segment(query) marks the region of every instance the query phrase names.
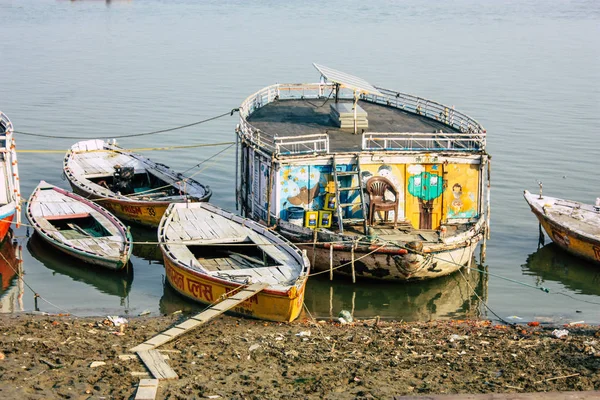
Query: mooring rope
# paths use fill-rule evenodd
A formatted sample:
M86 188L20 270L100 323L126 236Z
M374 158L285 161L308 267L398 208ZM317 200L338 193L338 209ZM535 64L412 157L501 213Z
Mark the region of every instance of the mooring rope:
M55 308L67 314L74 315L72 316L79 317L71 312L51 302L36 291L33 288L24 278L22 273L21 273L16 269L14 267L6 257L0 251L0 254L6 263L15 273L18 277L24 284L34 295L34 300L38 298Z
M166 151L180 149L196 148L205 147L211 147L229 145L234 145L236 142L221 142L219 143L212 143L189 145L172 146L164 147L131 148L123 150L130 152L149 151ZM52 150L30 149L23 150L16 150L17 153L47 153L51 154L54 153L59 154L63 154L70 150L69 149L63 150L58 149ZM89 152L112 152L112 150L93 150Z
M471 291L478 299L484 306L487 310L491 312L499 320L504 323L504 324L513 326L517 324L515 323L511 323L507 321L496 313L495 311L491 309L485 300L481 298L474 288L473 288L468 280L464 275L462 271L462 269L459 269L460 274L467 285Z
M116 136L100 135L96 136L101 138L108 137L117 139L120 138L136 137L152 135L160 133L164 133L186 128L194 126L214 120L221 118L228 115L232 116L234 112L239 111L239 108L235 108L227 112L210 118L199 121L183 125L178 126L171 128L164 129L148 132L134 134L120 135ZM89 137L68 136L48 135L30 132L20 131L14 130L13 132L23 135L30 136L50 138L57 139L89 139Z

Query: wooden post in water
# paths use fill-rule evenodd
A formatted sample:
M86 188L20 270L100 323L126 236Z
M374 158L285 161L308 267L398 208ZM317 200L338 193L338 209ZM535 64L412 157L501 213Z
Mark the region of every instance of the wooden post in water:
M330 265L330 281L334 280L333 279L333 252L334 248L333 247L333 243L330 243L330 253L329 257Z
M355 249L356 243L354 242L352 243L351 254L351 260L352 278L352 282L355 283L356 283L355 272Z

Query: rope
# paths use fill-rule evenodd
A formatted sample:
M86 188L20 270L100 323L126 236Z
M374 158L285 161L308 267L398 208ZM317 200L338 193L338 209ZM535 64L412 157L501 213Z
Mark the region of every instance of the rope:
M204 163L209 161L213 159L217 156L223 153L228 150L234 145L237 144L234 142L227 142L228 145L229 143L229 146L222 150L216 153L207 159L191 167L184 171L182 172L185 173L189 171L194 168L198 167ZM227 144L226 143L222 143L225 144Z
M334 91L334 89L333 87L329 94L325 100L322 104L318 106L314 104L308 100L305 99L305 102L316 108L320 108L324 106L330 99L331 96Z
M477 271L494 277L515 283L531 288L540 290L546 293L550 293L549 289L545 287L540 287L536 286L499 275L473 267L468 266L464 266L454 261L448 261L434 255L431 257L439 261L444 261L461 267L465 267L471 270ZM389 245L404 249L410 252L418 254L426 257L427 253L420 252L406 247L396 243L388 242Z
M6 263L15 273L28 289L31 290L34 295L34 298L39 298L48 304L65 313L78 317L78 316L67 310L61 307L56 305L48 300L44 297L37 293L32 287L32 286L27 283L20 272L16 269L14 267L0 251L0 254Z
M187 181L191 180L195 176L202 172L208 168L208 165L188 177L162 186L135 193L129 194L124 197L137 197L146 194L154 192L167 188L174 187L175 184L180 183L187 184ZM235 143L232 143L227 147L209 158L196 165L191 167L183 172L184 173L190 170L199 166L205 162L207 162L213 159L218 155L230 149ZM93 199L95 202L102 199ZM104 199L110 199L108 197Z
M165 129L148 132L133 134L114 136L110 136L110 138L116 138L114 139L122 138L135 137L146 136L160 133L164 133L186 128L208 122L228 115L232 116L234 112L239 111L239 108L235 108L230 111L217 116L213 117L203 120L187 124ZM15 131L13 132L23 135L39 137L51 138L58 139L88 139L88 137L67 136L47 135L29 132L21 131ZM109 137L107 136L99 135L98 137Z
M228 145L232 145L236 142L222 142L220 143L199 144L193 145L170 146L166 147L140 148L122 149L130 152L149 151L162 151L178 149L196 148L203 147L210 147ZM62 154L69 150L49 150L29 149L24 150L16 150L17 153L56 153ZM111 150L97 150L100 152L111 152Z
M503 323L507 325L515 326L517 324L515 323L511 323L505 320L501 317L488 306L487 302L480 297L476 291L471 285L467 278L464 275L461 269L459 269L460 274L471 291L485 307L490 312Z
M563 292L560 292L556 293L550 293L556 295L560 295L568 297L574 300L590 304L599 305L600 305L600 302L596 302L580 299L576 298L571 295L567 294Z
M321 271L310 274L307 276L314 276L329 272L343 267L351 264L356 261L360 260L376 252L387 245L386 244L385 242L384 244L370 252L363 255L350 261L333 268ZM344 243L354 243L354 241L347 241ZM306 244L312 244L312 242L310 242Z

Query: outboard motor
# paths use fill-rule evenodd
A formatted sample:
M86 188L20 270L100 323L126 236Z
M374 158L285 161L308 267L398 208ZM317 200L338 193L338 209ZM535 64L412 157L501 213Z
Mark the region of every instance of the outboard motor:
M134 173L134 167L130 166L123 166L117 165L114 167L113 180L113 185L112 190L116 192L120 192L121 194L126 195L134 193L133 183Z

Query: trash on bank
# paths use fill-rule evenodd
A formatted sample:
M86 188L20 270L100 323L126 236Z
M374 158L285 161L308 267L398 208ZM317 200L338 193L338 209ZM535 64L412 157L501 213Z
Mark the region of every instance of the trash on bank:
M465 340L469 338L469 336L465 335L460 335L454 334L450 336L449 340L450 342L459 341Z
M107 316L107 318L113 325L117 327L121 325L124 325L128 323L128 320L122 317L114 316Z
M569 332L565 329L559 330L560 329L555 329L552 333L553 336L557 338L567 337L565 336L567 336Z
M342 310L338 315L339 321L341 323L349 323L353 322L353 318L350 312L346 310Z
M95 368L101 366L106 365L106 362L100 361L95 361L91 363L89 367L91 368Z

